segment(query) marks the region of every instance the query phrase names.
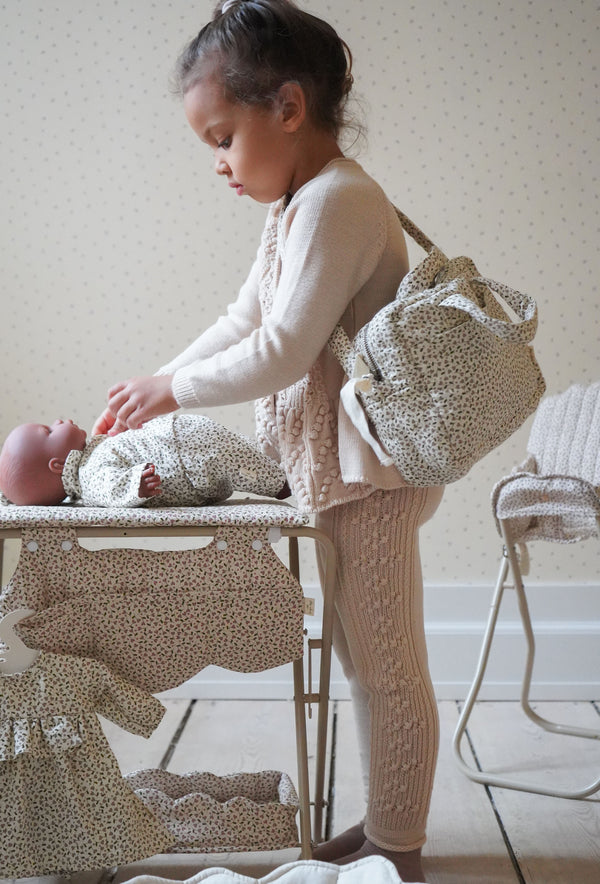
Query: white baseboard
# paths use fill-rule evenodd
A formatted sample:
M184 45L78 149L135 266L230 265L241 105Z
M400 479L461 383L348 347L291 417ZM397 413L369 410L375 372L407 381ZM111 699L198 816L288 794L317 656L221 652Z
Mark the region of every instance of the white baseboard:
M531 696L539 700L600 700L600 622L598 618L600 587L592 584L548 585L537 584L527 588L536 637L536 661ZM471 683L477 662L492 592L491 586L468 586L426 586L425 597L426 631L430 666L438 699L464 699ZM169 692L169 696L215 699L290 699L293 695L291 665L262 673L240 674L210 666L179 688ZM488 667L488 674L480 695L481 699L510 700L518 699L525 656L525 643L512 593L507 592ZM330 694L333 699L349 698L348 688L339 664L333 659ZM307 619L308 634L312 637L318 634L318 617ZM306 588L305 593L318 598L318 589Z

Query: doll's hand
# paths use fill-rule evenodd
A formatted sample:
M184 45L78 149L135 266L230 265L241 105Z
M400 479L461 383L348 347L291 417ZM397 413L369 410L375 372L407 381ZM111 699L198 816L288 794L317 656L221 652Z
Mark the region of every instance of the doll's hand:
M109 410L105 409L96 421L92 429L92 435L103 435L108 433L115 426L115 418ZM126 430L126 427L122 428Z
M173 395L171 387L172 375L149 376L135 377L115 385L108 392L108 410L114 419L113 426L108 430L109 435L115 435L125 429L138 429L145 423L153 418L177 410L179 406Z
M138 496L141 498L148 498L157 496L161 494L161 481L160 477L156 472L154 464L147 464L141 475Z

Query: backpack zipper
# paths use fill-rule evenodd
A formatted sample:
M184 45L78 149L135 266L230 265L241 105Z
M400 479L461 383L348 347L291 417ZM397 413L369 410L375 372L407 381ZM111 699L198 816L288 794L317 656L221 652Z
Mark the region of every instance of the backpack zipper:
M379 367L368 342L367 333L368 329L364 328L359 334L360 343L366 357L366 361L375 380L380 381L382 380L382 373Z

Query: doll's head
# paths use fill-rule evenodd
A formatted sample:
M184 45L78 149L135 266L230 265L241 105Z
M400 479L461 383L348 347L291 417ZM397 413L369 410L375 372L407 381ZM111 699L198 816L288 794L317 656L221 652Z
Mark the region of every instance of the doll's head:
M86 442L86 432L70 421L57 420L50 426L32 423L20 425L10 432L0 452L0 489L7 499L17 505L57 505L66 497L62 481L62 474L67 454L73 450L83 450Z

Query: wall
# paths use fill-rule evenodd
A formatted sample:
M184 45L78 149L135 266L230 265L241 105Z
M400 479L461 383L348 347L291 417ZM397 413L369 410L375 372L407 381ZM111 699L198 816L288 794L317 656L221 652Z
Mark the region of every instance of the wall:
M213 2L124 0L120 3L15 0L0 7L3 36L0 218L2 226L0 272L3 300L0 359L3 379L0 438L17 422L68 416L89 427L102 408L108 385L131 374L153 372L215 318L238 291L256 248L266 210L230 193L213 172L210 154L189 131L178 100L169 95L168 78L177 52L209 16ZM551 393L598 377L598 237L597 4L589 0L552 3L547 0L418 0L312 0L306 7L333 22L354 51L357 95L369 128L368 141L359 158L395 201L449 253L471 253L483 272L536 296L541 316L535 347ZM489 510L489 489L522 457L529 424L448 490L439 512L424 533L423 550L430 630L455 631L462 622L477 631L495 574L499 547ZM534 583L575 589L598 583L598 559L593 547L543 550L537 557ZM252 406L241 404L211 414L236 429L252 432ZM599 619L585 591L567 612L572 627ZM307 561L309 580L316 580L311 560Z

